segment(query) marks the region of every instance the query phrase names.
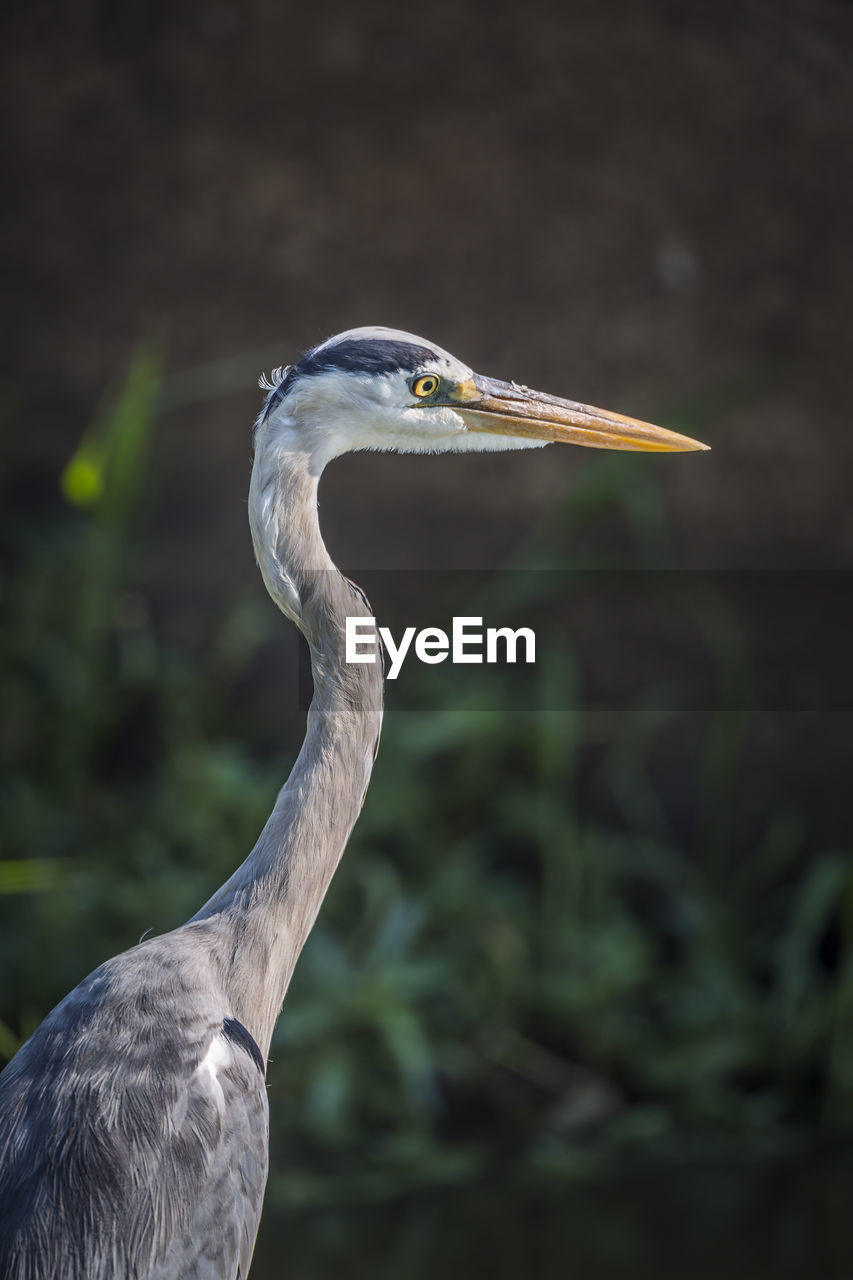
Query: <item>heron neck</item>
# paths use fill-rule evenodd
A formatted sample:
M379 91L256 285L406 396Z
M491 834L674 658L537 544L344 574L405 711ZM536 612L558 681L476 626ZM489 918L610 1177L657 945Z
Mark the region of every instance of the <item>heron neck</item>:
M308 711L306 736L292 771L250 856L194 918L214 922L215 952L231 1014L246 1025L266 1055L276 1019L296 963L363 804L377 748L382 718L382 668L379 654L375 663L346 664L344 648L346 616L371 616L367 601L334 565L322 541L317 514L318 471L307 454L279 448L256 458L250 490L250 522L259 565L273 600L301 629L309 646L315 692Z

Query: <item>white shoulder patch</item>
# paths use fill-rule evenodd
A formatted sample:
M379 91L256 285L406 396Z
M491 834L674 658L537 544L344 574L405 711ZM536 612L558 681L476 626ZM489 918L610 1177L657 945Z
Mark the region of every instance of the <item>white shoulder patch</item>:
M212 1093L219 1107L224 1105L224 1094L218 1076L232 1063L232 1052L231 1047L225 1037L220 1032L212 1040L207 1052L194 1072Z

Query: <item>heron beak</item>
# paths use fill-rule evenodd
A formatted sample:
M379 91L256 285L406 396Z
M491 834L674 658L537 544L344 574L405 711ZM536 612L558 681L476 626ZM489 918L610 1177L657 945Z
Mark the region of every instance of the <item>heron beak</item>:
M678 433L615 413L543 393L522 386L476 375L450 390L448 401L463 419L469 431L516 436L551 442L561 442L602 449L644 451L706 451L709 446Z

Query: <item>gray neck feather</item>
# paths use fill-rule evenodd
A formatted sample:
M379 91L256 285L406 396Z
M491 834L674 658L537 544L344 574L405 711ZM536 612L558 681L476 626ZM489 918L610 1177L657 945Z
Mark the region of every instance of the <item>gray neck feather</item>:
M193 919L211 926L212 952L233 1015L241 1020L267 1055L272 1031L297 960L364 802L382 721L382 667L379 653L375 664L344 663L345 617L371 615L364 598L335 567L323 542L317 518L317 490L321 468L309 454L268 433L259 440L250 489L250 522L257 559L268 590L283 612L297 624L309 644L314 686L303 747L252 853Z

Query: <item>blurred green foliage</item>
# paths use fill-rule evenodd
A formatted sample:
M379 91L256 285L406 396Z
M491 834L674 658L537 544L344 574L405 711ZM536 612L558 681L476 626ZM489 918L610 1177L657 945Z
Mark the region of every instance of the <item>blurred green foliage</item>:
M673 717L642 704L602 734L579 710L536 714L473 711L391 712L362 819L298 969L272 1049L273 1195L293 1203L389 1196L412 1186L466 1179L503 1160L551 1173L589 1168L616 1152L729 1142L761 1153L798 1140L851 1134L853 1126L853 864L849 849L814 848L791 810L781 805L747 847L731 842L731 813L746 712L722 711L687 729L695 756L695 822L686 838L651 763ZM0 864L0 1055L7 1057L72 983L151 927L165 931L191 914L251 848L291 760L284 752L259 758L231 737L244 674L262 647L287 629L272 607L261 617L240 601L200 647L165 638L132 583L145 450L162 395L158 352L139 349L123 386L105 402L61 481L69 507L51 528L16 529L8 547L0 670L3 852ZM630 564L671 564L665 518L649 470L618 456L589 465L567 500L548 513L518 556L524 564L598 564L586 534L603 520L625 529ZM736 633L712 600L702 616L721 686L745 679ZM554 706L569 706L578 675L571 653L547 656L540 669ZM608 805L590 812L582 796L590 777Z

